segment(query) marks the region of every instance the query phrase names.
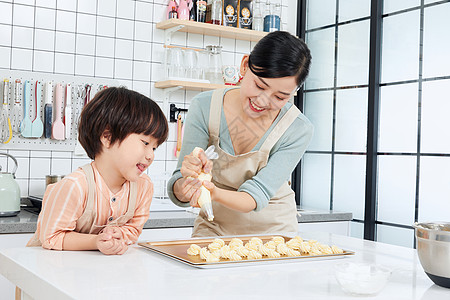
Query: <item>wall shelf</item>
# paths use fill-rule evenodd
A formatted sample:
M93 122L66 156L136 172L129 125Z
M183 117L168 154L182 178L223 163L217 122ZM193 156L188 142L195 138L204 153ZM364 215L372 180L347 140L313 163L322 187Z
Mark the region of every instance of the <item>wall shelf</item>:
M156 24L156 28L164 30L179 26L183 27L177 30L184 32L227 38L250 41L257 42L266 35L269 33L247 29L237 28L217 25L206 23L192 21L186 20L172 19L168 19L163 21Z
M169 19L156 24L156 28L159 29L164 30L164 43L165 47L170 47L172 39L172 36L176 31L212 36L255 42L257 42L269 33L266 32L256 31L248 29L237 28L217 25L186 20L173 19ZM197 91L211 90L230 86L222 84L214 84L177 80L163 80L155 83L155 87L165 90L164 91L163 111L168 114L169 110L168 104L171 93L181 89ZM167 52L164 50L164 61L163 59L164 68L167 72Z
M164 81L160 81L155 83L155 87L163 89L175 87L180 87L184 89L189 90L199 91L215 89L229 87L233 87L230 85L212 84L186 81L176 80L166 80Z

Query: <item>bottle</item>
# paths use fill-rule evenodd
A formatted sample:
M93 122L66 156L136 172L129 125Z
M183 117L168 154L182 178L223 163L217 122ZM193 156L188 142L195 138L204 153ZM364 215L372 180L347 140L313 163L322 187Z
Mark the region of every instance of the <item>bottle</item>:
M278 25L276 25L276 26L279 32L281 29L281 24L282 26L281 19L281 4L277 3L276 5L275 3L275 9L274 14L278 19Z
M197 0L189 0L190 2L190 13L189 20L194 21L198 20L197 19L196 17L197 9Z
M212 24L222 25L222 0L214 0L212 1L211 12L211 18Z
M178 18L178 14L176 8L174 7L172 7L172 11L171 12L170 11L168 15L168 19L176 19Z
M252 29L255 30L259 31L263 31L264 27L264 22L263 17L261 11L260 3L259 1L255 1L253 9L253 20Z
M205 22L206 20L206 9L207 5L206 1L200 0L198 1L197 2L197 22Z
M276 15L275 13L276 9L274 8L277 7L273 4L270 4L267 0L266 7L266 14L264 18L264 32L268 32L279 31L280 29L280 16Z
M180 0L178 8L178 18L181 20L188 20L189 18L189 14L190 14L186 0Z
M177 5L175 1L174 0L170 0L167 7L167 11L166 18L170 20L169 13L173 11L173 9L174 7L176 12L177 8Z

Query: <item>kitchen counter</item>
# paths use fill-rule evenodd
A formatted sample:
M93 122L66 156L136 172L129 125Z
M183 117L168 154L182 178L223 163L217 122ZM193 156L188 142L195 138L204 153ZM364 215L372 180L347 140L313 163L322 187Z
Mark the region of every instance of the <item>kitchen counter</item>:
M419 262L416 250L407 248L332 234L317 233L297 233L305 239L314 239L327 244L335 244L345 249L356 251L356 255L338 259L309 261L304 260L275 264L267 264L211 269L197 269L134 245L123 256L106 256L96 251L51 251L36 247L28 248L24 247L0 250L0 273L34 299L216 299L231 299L236 297L255 299L348 299L356 298L343 292L334 278L333 267L337 264L345 262L363 262L376 263L388 266L393 271L387 286L377 295L369 299L408 299L427 300L450 299L450 290L434 285L424 272ZM178 231L173 229L174 234Z
M195 212L191 212L184 210L173 210L171 211L151 211L150 216L144 226L144 229L163 228L192 227L196 216ZM36 229L37 215L22 209L18 215L14 217L8 217L0 218L0 234L11 233L34 233ZM316 222L349 221L353 218L351 213L327 211L321 211L305 210L299 209L298 223L303 223Z

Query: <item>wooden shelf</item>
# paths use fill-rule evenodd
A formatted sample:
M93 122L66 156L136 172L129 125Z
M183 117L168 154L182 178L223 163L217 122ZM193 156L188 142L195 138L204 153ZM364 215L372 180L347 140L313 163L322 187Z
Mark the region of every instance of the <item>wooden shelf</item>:
M269 33L247 29L237 28L225 26L216 25L207 23L198 22L186 20L172 19L167 20L163 21L156 24L156 28L161 29L167 29L182 25L183 27L178 31L212 36L214 36L242 40L257 42L266 35Z
M190 90L201 91L206 90L219 89L217 88L232 87L228 85L214 84L212 84L195 82L176 80L167 80L163 81L160 81L155 83L155 87L163 89L168 88L181 86L183 89Z

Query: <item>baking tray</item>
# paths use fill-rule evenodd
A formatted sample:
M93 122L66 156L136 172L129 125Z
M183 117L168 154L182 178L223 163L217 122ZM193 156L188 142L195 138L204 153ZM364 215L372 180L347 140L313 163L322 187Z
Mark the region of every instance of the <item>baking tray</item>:
M191 244L196 244L202 247L207 247L216 237L210 238L203 238L183 240L155 241L147 241L139 242L138 245L146 249L197 268L214 268L227 267L242 266L266 264L306 261L343 258L349 255L353 255L356 253L347 249L341 254L329 254L310 256L306 256L290 257L284 256L277 258L270 258L264 257L261 259L250 259L244 258L240 261L232 261L223 259L219 262L207 262L201 259L199 255L193 256L187 254L187 250ZM235 236L243 241L245 245L252 237L259 237L264 243L271 240L274 236L282 236L287 241L293 237L291 237L280 235L268 235L260 236L255 235L251 236ZM220 237L227 245L233 237Z

